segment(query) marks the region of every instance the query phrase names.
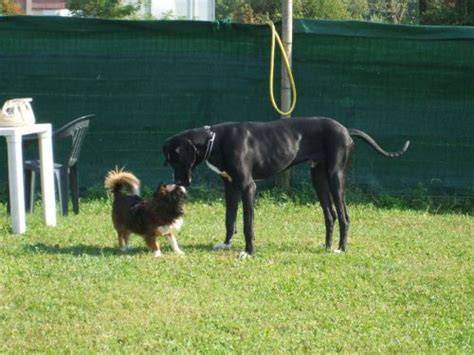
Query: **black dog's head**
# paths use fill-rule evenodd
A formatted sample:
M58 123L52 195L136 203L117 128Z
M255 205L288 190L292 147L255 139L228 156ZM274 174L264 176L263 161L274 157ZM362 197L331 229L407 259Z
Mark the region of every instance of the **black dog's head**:
M165 158L165 165L169 164L173 168L174 176L174 182L175 184L187 187L191 184L192 178L192 171L196 162L197 156L197 150L196 148L189 139L182 137L174 137L165 142L163 147L163 151Z

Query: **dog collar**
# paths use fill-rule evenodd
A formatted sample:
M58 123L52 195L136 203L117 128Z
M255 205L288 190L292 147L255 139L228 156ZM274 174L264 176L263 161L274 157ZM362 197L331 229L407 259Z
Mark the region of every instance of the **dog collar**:
M210 126L204 126L204 129L208 130L210 134L210 138L208 141L205 154L203 160L207 162L207 160L211 154L215 139L216 133L212 131L211 132Z
M208 159L212 151L213 146L214 144L216 133L212 131L211 132L210 126L204 126L204 129L208 130L210 134L210 138L208 141L205 154L203 159L210 170L216 173L226 179L230 182L232 182L232 178L231 177L227 172L223 171L222 171L208 161Z

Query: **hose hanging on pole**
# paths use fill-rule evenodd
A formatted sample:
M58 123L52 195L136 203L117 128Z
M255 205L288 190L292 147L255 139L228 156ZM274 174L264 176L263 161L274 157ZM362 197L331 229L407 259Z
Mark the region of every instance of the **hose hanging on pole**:
M270 27L272 31L272 35L270 61L269 91L270 97L271 102L274 108L280 115L285 116L290 115L293 111L296 105L297 98L296 87L292 72L287 55L284 49L282 42L273 22L269 21L267 23ZM288 111L285 112L280 109L277 104L274 97L273 87L274 83L274 71L275 49L275 40L278 44L282 54L282 58L284 62L288 76L290 81L292 94L292 102Z

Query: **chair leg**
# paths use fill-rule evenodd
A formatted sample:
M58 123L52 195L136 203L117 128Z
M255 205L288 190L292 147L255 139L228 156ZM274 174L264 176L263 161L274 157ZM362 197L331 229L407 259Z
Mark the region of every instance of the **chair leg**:
M31 185L32 171L30 170L24 170L24 191L25 205L25 209L27 213L30 212L31 214L31 192L32 190Z
M8 181L6 185L6 189L5 192L6 190L7 201L6 208L8 216L10 213L10 201L9 190L9 186Z
M35 199L35 186L36 174L34 170L25 170L24 174L25 178L24 177L25 195L24 193L25 199L25 208L27 213L33 213L34 209Z
M34 209L35 201L36 177L36 173L35 171L31 171L30 185L29 198L29 205L27 204L25 205L30 207L29 208L30 213L33 213Z
M67 167L63 167L61 171L62 197L63 198L62 203L62 212L64 216L68 215L68 195L69 191L68 184L69 186L68 179L68 174Z
M61 169L61 177L62 207L62 213L64 216L68 215L68 195L69 191L68 184L69 186L68 179L68 172L67 167L63 167L63 169Z
M62 215L66 216L68 213L68 186L67 169L63 169L59 170L55 170L55 175L57 187L61 209Z
M79 213L79 193L78 178L78 174L77 165L76 165L72 167L71 166L69 173L69 178L71 193L73 209L74 213L77 214Z
M61 213L62 211L62 204L63 206L62 197L61 178L61 174L59 170L55 170L54 173L55 182L57 194L58 194L59 204L61 208Z

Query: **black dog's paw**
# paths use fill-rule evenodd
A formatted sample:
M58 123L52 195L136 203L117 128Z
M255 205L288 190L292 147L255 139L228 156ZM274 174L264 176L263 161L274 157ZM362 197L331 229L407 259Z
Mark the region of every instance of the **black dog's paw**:
M249 252L243 251L237 256L237 260L241 261L249 258L252 257L252 254L247 253Z

